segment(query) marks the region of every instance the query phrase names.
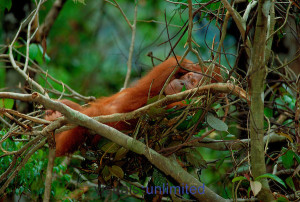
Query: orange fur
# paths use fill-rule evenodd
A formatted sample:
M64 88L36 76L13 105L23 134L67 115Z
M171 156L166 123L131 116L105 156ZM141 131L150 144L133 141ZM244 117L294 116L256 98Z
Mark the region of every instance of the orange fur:
M123 90L109 97L101 98L91 103L89 107L84 108L74 102L63 100L62 102L70 107L91 117L103 115L108 115L116 113L124 113L133 111L147 104L149 92L150 92L150 98L158 95L167 79L177 65L177 60L173 57L165 61L152 69L147 75L142 78L132 87ZM83 127L76 127L76 128L60 133L55 136L56 146L56 156L61 156L76 151L81 144L88 138L88 130ZM126 130L134 128L135 124L135 121L130 121L128 122L108 123L107 125L111 126L119 130ZM190 61L185 59L180 66L193 71L201 72L199 65L194 64ZM171 80L180 79L185 74L189 72L181 68L180 67ZM217 68L212 76L219 81L222 79L217 75L220 74L220 69ZM92 142L98 142L102 136L96 135ZM49 118L46 114L46 120L53 120L53 117ZM177 56L178 62L181 58Z

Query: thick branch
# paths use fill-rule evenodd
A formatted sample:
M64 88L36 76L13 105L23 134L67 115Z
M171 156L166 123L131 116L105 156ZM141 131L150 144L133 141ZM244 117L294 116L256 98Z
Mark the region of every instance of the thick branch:
M265 50L267 35L267 23L271 5L271 2L268 0L260 0L258 7L258 14L255 31L254 42L252 52L251 50L250 66L249 70L250 80L251 104L250 109L250 132L251 144L250 157L251 171L254 178L266 173L266 168L264 154L264 147L263 140L265 131L264 130L264 88L265 80L267 73L265 57ZM268 182L265 178L260 180L262 184L262 188L258 195L258 199L266 201L273 201L274 199L269 187Z
M25 95L20 97L20 94L14 93L14 96L10 95L10 97L18 98L22 98L25 100L31 100L43 104L47 109L51 106L54 110L59 111L65 115L70 121L74 123L85 127L92 130L106 138L116 143L121 146L134 152L145 156L151 163L161 170L167 175L169 175L175 179L178 183L183 184L187 184L190 188L191 186L200 187L204 187L204 185L182 168L178 164L176 160L170 159L163 156L159 154L155 151L149 148L144 144L126 135L115 129L101 123L100 123L92 118L72 109L61 103L51 100L44 96L38 93L34 93L30 96ZM194 196L198 199L202 201L227 201L205 186L205 193L203 194L196 193ZM0 97L3 97L4 93L0 93ZM7 92L6 96L10 94Z

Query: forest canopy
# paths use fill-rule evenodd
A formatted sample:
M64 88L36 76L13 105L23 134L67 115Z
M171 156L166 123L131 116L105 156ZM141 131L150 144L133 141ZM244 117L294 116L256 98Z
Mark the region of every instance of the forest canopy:
M298 1L242 0L230 1L226 0L136 1L114 0L91 1L41 0L2 0L0 4L0 18L2 22L0 32L0 200L52 201L57 200L79 201L84 200L141 201L181 200L200 201L243 201L248 200L271 201L299 201L300 139L300 52L300 6ZM58 149L73 148L58 155Z

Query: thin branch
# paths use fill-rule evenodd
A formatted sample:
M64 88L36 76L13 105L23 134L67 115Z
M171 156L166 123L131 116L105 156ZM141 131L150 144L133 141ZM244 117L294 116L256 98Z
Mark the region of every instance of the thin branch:
M265 61L268 62L271 54L273 41L273 38L270 34L274 32L275 24L275 5L274 0L271 1L271 6L270 13L268 17L268 29L267 36L269 37L271 36L271 38L268 38L267 40L265 54ZM269 39L271 40L268 40Z
M127 23L130 28L132 29L133 24L132 26L130 22L129 20L125 14L123 10L117 2L116 0L113 0L115 4L111 3L113 2L107 1L105 0L105 2L107 2L119 9L123 17Z
M55 156L55 152L56 152L55 148L49 148L48 161L46 176L45 185L45 189L43 202L47 202L50 201L51 191L52 177L54 164Z
M23 71L24 71L25 74L27 72L29 57L29 50L30 42L32 38L31 37L31 26L33 22L37 17L38 19L38 14L40 7L44 2L45 1L41 0L40 1L37 6L36 11L33 16L32 16L27 28L27 33L26 50L26 57ZM37 26L35 32L36 32L38 28ZM34 37L34 34L33 35Z
M35 152L42 147L43 147L46 142L46 139L44 139L30 150L18 165L14 171L10 176L5 182L0 189L0 195L2 195L9 184L17 175L22 168L23 168L26 163Z
M286 16L283 24L275 31L271 34L270 33L270 37L269 35L266 41L267 42L270 38L271 40L271 36L272 38L274 34L275 34L282 29L285 25L288 19L289 11L293 2L294 1L290 1L290 2L286 11Z
M248 4L246 9L242 18L243 19L243 23L246 23L250 13L252 9L256 6L258 2L254 0L252 1ZM244 26L246 26L245 24Z
M18 67L13 56L12 50L13 44L13 42L10 46L9 44L9 56L11 63L13 67L27 82L31 84L41 92L41 93L46 95L47 96L48 96L47 92L43 89L43 87L31 78L23 71Z
M12 114L21 118L29 120L36 123L43 124L49 124L50 122L44 119L42 119L31 116L26 115L14 110L4 108L0 110L0 114L2 110L3 111L4 111L8 113Z
M162 99L131 112L127 113L117 113L110 115L106 115L97 117L93 117L97 120L103 123L122 121L124 121L137 118L144 114L149 110L154 107L163 106L176 102L194 97L204 95L209 91L211 93L225 93L232 94L244 100L249 104L250 102L250 96L241 88L235 85L228 83L213 83L215 84L210 84L202 86L172 95L168 95ZM34 101L33 97L38 95L35 93L31 95L27 94L23 94L7 92L0 92L0 98L5 98L16 99L28 102ZM63 105L62 103L55 101L51 100L51 102L47 102L44 106L49 109L53 109L53 110L59 111L64 114L64 113L61 109L57 110L55 108L55 103L59 103ZM40 104L45 104L44 102Z
M77 99L82 100L86 102L90 101L94 101L96 98L92 96L84 96L80 94L74 90L68 85L63 83L63 82L56 79L52 76L46 71L44 70L37 64L29 58L29 60L32 64L33 67L28 66L28 70L29 69L34 72L45 75L46 78L40 75L42 79L44 79L47 84L48 85L52 88L50 89L46 88L43 89L47 92L50 92L57 95L67 97L71 97ZM53 86L47 81L47 78L51 79L54 82L65 87L63 88L67 90L71 93L66 94L54 89L53 90ZM0 58L6 58L10 59L10 55L4 54L0 54ZM20 69L20 67L24 66L24 64L20 62L16 61L15 62L19 69ZM14 51L20 55L25 58L26 56L14 48L13 47L13 51Z
M196 44L194 40L192 39L193 23L194 15L192 11L193 10L192 7L192 1L190 0L188 0L189 15L188 32L187 45L188 43L188 49L192 51L196 56L198 60L199 64L200 67L202 72L204 73L204 69L202 68L206 65L203 62L203 61L200 57L198 52L192 47L192 41L195 45Z
M235 9L231 6L227 0L221 0L224 6L228 11L230 13L238 28L242 37L243 41L246 42L247 47L246 48L247 55L250 57L250 51L252 47L252 46L247 36L246 35L246 28L245 23L243 19Z
M134 20L132 26L130 26L132 31L131 41L131 45L130 45L128 58L127 65L127 72L124 84L123 89L127 88L127 87L129 83L131 73L132 65L132 58L134 50L135 39L136 35L136 30L137 14L137 10L138 4L135 0Z
M34 93L30 96L25 95L21 95L17 93L0 93L0 97L6 96L11 97L17 98L21 98L25 100L32 100L41 104L48 108L52 106L54 110L59 111L66 116L67 119L74 123L85 127L96 132L97 134L101 134L104 138L105 137L121 146L134 152L138 154L142 154L155 166L166 174L172 177L180 184L184 184L191 188L192 186L199 187L204 187L204 185L186 171L178 164L176 160L167 158L159 154L153 150L149 148L143 143L132 138L113 128L98 122L92 118L85 115L68 107L61 103L52 100L38 93ZM197 193L193 196L202 201L227 201L221 197L207 187L206 186L204 194ZM19 169L17 169L4 184L6 187L11 180L15 177ZM20 164L24 165L29 157L27 157L25 162ZM0 193L6 189L2 187Z

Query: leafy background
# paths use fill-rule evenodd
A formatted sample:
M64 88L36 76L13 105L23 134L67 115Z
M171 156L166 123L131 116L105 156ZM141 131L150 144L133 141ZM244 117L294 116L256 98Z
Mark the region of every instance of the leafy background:
M124 82L127 69L126 65L131 38L131 31L119 11L114 7L101 1L88 1L84 4L67 0L47 39L47 58L43 62L41 49L36 44L30 47L30 57L35 60L54 77L69 85L83 95L92 95L96 97L107 96L117 92L122 88ZM131 79L133 83L152 68L151 59L146 56L150 51L155 56L163 60L170 50L170 43L165 43L168 39L166 27L167 20L170 37L176 33L188 18L186 7L175 5L159 0L150 1L140 0L138 10L138 19L134 53L133 58L133 68ZM216 151L205 148L197 149L199 156L207 161L209 166L199 173L200 179L205 185L210 187L223 197L228 198L232 195L231 181L233 174L228 177L227 172L233 168L230 159L232 154L228 151ZM43 184L47 165L47 150L39 150L35 154L21 171L10 186L8 192L14 192L18 195L25 193L30 193L30 198L40 200L44 188ZM73 159L71 163L73 167L64 166L63 159L57 158L54 170L56 177L52 185L52 195L60 199L66 199L74 190L74 186L70 181L82 183L76 168L81 166L79 162ZM210 48L214 37L219 38L219 31L215 26L215 21L211 19L203 12L194 28L193 37L199 45L198 49L202 57L206 60L211 58ZM213 133L213 139L231 139L230 134L235 134L238 139L237 120L232 119L229 124L228 133ZM236 38L229 33L224 43L227 53L236 54ZM129 19L133 19L134 3L124 0L118 1ZM295 99L287 93L281 99L277 98L276 102L284 105L289 104L291 109L295 109ZM0 20L4 22L4 15L10 8L11 0L5 0L0 3ZM0 68L0 90L8 90L5 81L7 77L5 68ZM42 7L40 14L40 21L43 21L54 1L49 0ZM292 166L293 158L300 158L295 154L288 153L282 157L287 169ZM226 59L222 56L221 63L227 66L234 65L235 56L228 54ZM5 25L3 22L0 31L0 44L8 44L7 34L4 30ZM183 55L186 38L186 34L175 49L177 55ZM10 157L0 158L0 174L9 166ZM14 150L22 145L12 141L8 141L2 146L8 150ZM89 199L98 197L97 191L93 190L86 194ZM272 108L265 108L265 115L269 118L274 116ZM220 2L216 2L207 8L214 11L218 9ZM241 166L239 169L246 171L250 168ZM197 60L190 54L187 59ZM8 132L2 129L1 136ZM88 178L98 178L94 174ZM236 111L233 105L231 112ZM58 90L62 90L61 86L57 86ZM221 109L218 115L222 116ZM236 113L231 115L236 118ZM37 78L40 83L44 82ZM225 64L228 59L229 64ZM0 67L5 65L0 63ZM205 131L200 131L201 135Z

